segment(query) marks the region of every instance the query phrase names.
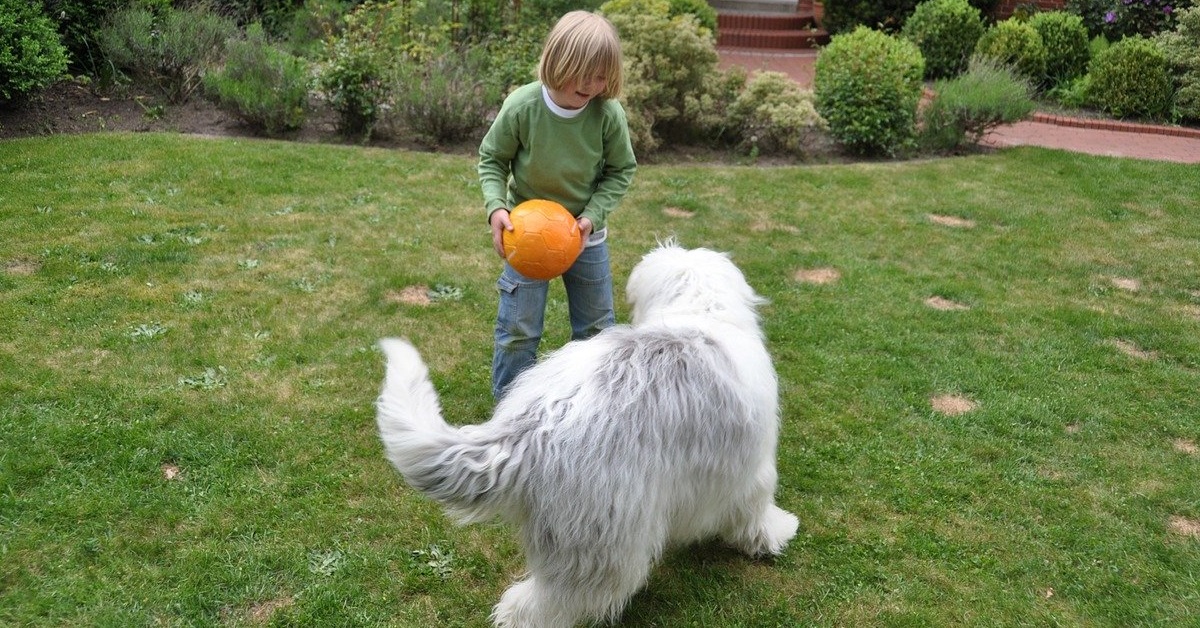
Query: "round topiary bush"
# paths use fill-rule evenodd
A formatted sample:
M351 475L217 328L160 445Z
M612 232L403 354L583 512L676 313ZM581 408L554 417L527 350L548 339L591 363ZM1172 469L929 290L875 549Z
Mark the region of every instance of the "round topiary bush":
M1115 43L1096 57L1090 65L1088 99L1092 105L1108 114L1118 118L1136 117L1154 119L1164 119L1169 114L1172 105L1173 87L1166 57L1162 50L1152 41L1139 36L1132 36Z
M1028 23L1041 35L1046 51L1045 84L1050 87L1063 85L1083 75L1086 71L1090 55L1089 39L1088 32L1080 16L1061 11L1035 13Z
M864 27L860 27L849 33L835 36L817 59L814 77L814 92L817 111L828 123L831 136L851 150L863 154L881 154L894 155L898 150L912 145L916 131L916 113L922 91L924 61L915 43Z
M977 43L985 30L979 10L971 6L967 0L929 0L918 5L913 14L904 24L901 35L916 44L925 58L925 77L932 79L944 78L956 76L964 70Z
M1046 72L1047 54L1045 45L1039 32L1028 23L1010 19L998 23L984 33L976 45L975 54L987 57L1014 67L1019 74L1036 85L1042 84Z
M68 61L67 53L51 20L43 15L39 3L31 3L26 0L0 0L0 102L25 98L43 89L65 73Z

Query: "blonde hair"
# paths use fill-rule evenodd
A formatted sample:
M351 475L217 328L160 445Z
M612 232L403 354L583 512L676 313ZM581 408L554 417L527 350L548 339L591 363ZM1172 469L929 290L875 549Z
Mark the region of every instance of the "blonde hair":
M596 76L604 76L607 80L606 88L599 96L603 98L615 98L620 94L623 81L620 41L615 27L604 17L587 11L574 11L564 14L549 33L542 52L538 68L538 79L550 89L560 90L573 81L579 81Z

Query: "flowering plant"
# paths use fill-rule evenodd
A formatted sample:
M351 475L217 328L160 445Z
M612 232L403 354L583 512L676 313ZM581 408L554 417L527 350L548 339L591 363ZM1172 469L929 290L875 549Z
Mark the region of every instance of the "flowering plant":
M1160 32L1171 30L1175 25L1177 12L1192 5L1192 0L1068 0L1066 9L1081 16L1091 36L1102 35L1112 41L1135 35L1152 36Z

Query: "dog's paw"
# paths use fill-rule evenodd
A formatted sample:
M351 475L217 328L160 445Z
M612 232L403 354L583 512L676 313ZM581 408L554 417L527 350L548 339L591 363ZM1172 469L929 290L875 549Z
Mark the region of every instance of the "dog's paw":
M763 525L763 536L765 553L772 555L777 555L783 551L787 544L795 535L798 529L799 521L795 515L772 505L764 518Z
M767 509L748 526L733 537L726 537L730 542L750 556L774 556L780 554L798 530L799 520L795 515L771 504Z

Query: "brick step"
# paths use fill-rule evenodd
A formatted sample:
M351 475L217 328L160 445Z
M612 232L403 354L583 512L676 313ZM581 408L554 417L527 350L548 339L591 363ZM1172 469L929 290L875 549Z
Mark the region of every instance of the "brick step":
M828 43L829 39L828 33L818 27L813 12L805 7L798 11L789 13L769 13L728 11L718 12L718 46L768 49L812 49Z
M774 49L812 49L828 43L829 36L824 30L795 30L789 31L767 30L737 29L724 29L719 31L718 46L745 48Z
M718 32L725 29L789 30L800 30L815 27L815 20L812 12L804 13L797 12L785 14L771 13L757 13L729 12L717 14Z

